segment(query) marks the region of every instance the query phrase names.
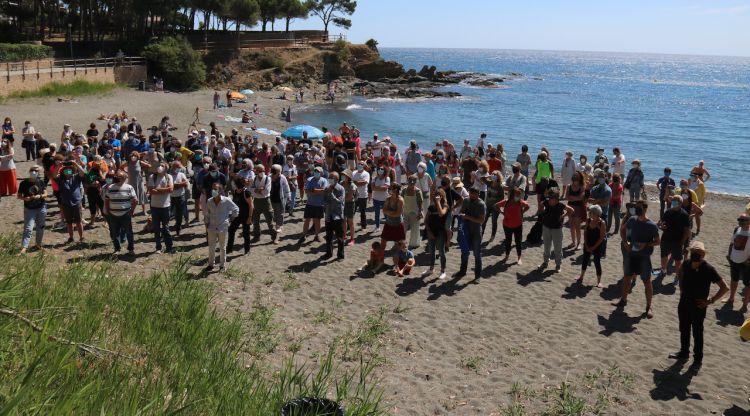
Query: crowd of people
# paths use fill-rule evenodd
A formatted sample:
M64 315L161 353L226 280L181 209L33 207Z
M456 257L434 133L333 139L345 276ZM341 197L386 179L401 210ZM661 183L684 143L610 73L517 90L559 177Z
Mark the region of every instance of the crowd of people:
M402 150L388 137L363 138L358 128L345 124L315 140L306 136L261 142L256 135L241 135L236 128L223 133L213 122L206 129L194 127L178 138L167 116L148 130L124 112L107 118L106 128L100 132L94 122L80 133L65 125L58 140L48 141L27 120L21 131L27 161L35 161L21 182L16 181L14 143L16 132L9 117L4 120L0 153L0 196L16 195L24 204L22 252L43 247L49 186L60 210L57 226L67 228L68 242L85 239L86 228L96 227L99 220L108 228L114 252L136 253L132 217L145 215L158 252L173 250L173 233L178 235L187 225L203 220L208 251L208 271L215 267L218 248L220 270L225 268L227 254L235 250L235 234L241 229L245 255L265 233L273 244L277 242L286 218L302 213L304 221L297 245L308 244L308 238L325 245L325 258L344 259L347 246L355 245L361 235L372 239L370 255L362 269L377 273L389 263L395 276L415 274L417 249L424 248L428 261L421 276L434 274L436 260L440 260L438 279L445 279L451 269L454 280L469 274L469 258L473 257L473 278L483 278L483 258L496 238L500 222L503 237L500 262L507 264L514 248L516 264L522 265L525 246L544 244L538 270L545 270L553 260L556 273L562 271L564 250L580 255L580 269L573 284L582 284L589 264L594 263L597 287L603 287L602 268L611 240L618 241L622 256L622 295L615 305L624 308L637 279L642 280L646 298L646 317L654 317L652 280L674 272L681 288L679 313L682 348L674 358L686 358L691 330L695 339L694 358L699 366L702 356L702 324L707 306L729 293L728 304L734 303L740 279L744 283L741 311L745 313L750 295L750 217L743 212L732 236L728 256L732 270L729 288L704 258L706 247L694 238L699 235L710 173L702 161L682 178L675 178L668 167L657 181L659 207L648 202L641 163L636 158L629 163L619 147L610 156L600 147L592 157L566 152L557 170L551 153L545 146L533 155L526 144L515 157L501 145L490 144L485 133L473 144L467 138L459 147L444 139L424 151L414 139ZM447 264L446 253L456 245L461 252L459 267ZM658 268L653 269L650 256L657 247L662 258ZM718 283L720 290L709 299L709 284ZM562 247L567 232L571 244ZM35 230L35 246L29 248ZM90 216L84 220L85 206Z

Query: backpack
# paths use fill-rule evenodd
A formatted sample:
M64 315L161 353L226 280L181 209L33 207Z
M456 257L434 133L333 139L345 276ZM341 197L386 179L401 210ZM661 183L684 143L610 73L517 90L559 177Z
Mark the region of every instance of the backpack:
M532 227L527 235L526 240L527 245L537 245L542 243L542 221L537 221Z

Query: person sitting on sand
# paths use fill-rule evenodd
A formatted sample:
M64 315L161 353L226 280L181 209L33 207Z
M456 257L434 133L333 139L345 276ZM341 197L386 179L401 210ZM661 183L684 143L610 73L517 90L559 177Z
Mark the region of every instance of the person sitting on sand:
M254 103L253 106L252 110L253 114L260 114L259 107L257 103Z
M588 209L589 217L587 221L584 233L584 248L581 261L581 271L580 275L576 280L577 283L582 284L584 276L588 267L589 262L593 256L597 277L597 288L603 288L601 281L602 270L601 265L601 256L602 252L601 248L606 235L606 226L605 222L602 218L602 209L597 205L591 205Z
M653 288L651 277L652 267L650 258L654 248L660 244L659 227L647 217L648 204L644 199L636 203L634 209L634 217L629 218L621 229L621 237L624 242L624 248L628 261L629 274L624 277L622 285L622 295L620 300L613 305L623 309L627 304L627 298L630 292L632 280L639 276L643 280L645 288L646 306L645 314L648 319L653 318L652 300Z
M371 270L374 274L379 272L385 264L384 261L385 253L383 247L379 241L375 241L371 244L370 259L358 270L363 271Z
M412 268L415 264L415 258L413 252L408 249L406 240L400 240L397 244L398 249L397 253L393 256L394 266L394 272L397 276L402 277L410 274Z
M250 116L247 112L243 110L241 118L241 123L245 123L246 124L250 122L251 121Z

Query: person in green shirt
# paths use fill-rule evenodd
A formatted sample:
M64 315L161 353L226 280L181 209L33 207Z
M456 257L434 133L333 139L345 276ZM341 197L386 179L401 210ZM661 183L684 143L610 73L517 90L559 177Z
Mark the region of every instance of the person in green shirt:
M548 158L548 154L543 151L539 153L535 166L536 170L534 174L535 186L535 190L537 197L537 201L538 207L537 214L542 211L542 203L544 200L544 196L554 175L554 168L552 163Z

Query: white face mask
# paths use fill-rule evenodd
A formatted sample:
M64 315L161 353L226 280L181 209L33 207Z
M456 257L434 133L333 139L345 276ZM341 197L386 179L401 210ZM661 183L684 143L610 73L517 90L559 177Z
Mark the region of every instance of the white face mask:
M163 174L165 172L165 168L162 166L161 166L157 168L157 172L160 174Z
M213 188L211 194L213 198L215 198L219 196L220 194L218 190L214 189Z
M420 173L424 173L425 169L421 167L418 167L418 172Z
M39 176L39 172L35 171L31 171L30 173L30 177L33 178L37 178Z
M364 166L361 166L361 165L357 167L357 170L360 172L364 171Z

